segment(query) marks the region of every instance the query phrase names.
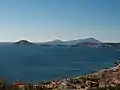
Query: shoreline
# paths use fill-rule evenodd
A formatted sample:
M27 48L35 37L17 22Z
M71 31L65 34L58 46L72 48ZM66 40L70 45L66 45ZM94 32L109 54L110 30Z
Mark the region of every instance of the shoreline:
M0 82L0 83L3 87L0 87L0 89L2 88L2 90L28 90L27 88L31 88L30 90L90 90L90 89L92 90L100 88L104 88L115 87L116 85L120 85L120 62L116 62L114 67L111 67L107 69L98 70L97 72L86 74L78 76L71 77L58 79L54 80L54 79L34 83L32 82L27 82L29 83L22 82L18 80L14 81L13 84L9 85L12 89L7 89L5 89L5 85L6 87L6 88L9 86L5 84L8 82L1 83L3 82ZM12 88L17 88L15 89Z

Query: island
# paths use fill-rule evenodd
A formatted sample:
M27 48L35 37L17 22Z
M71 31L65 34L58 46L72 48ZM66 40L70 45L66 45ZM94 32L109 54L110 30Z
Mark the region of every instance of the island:
M36 43L36 44L31 42L27 40L21 40L14 43L14 44L21 45L31 45L46 46L63 46L78 47L89 47L104 48L108 48L119 49L120 47L120 43L113 43L107 42L109 43L103 42L102 42L94 38L87 38L85 39L80 39L74 40L64 41L57 39L50 41L46 42Z
M19 45L35 45L35 44L26 40L21 40L19 41L14 43L14 44Z

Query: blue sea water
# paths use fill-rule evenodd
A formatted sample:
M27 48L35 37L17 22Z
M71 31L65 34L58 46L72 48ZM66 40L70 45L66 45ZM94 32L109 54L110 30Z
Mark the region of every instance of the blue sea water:
M21 45L4 44L0 44L0 77L6 78L7 80L11 82L17 79L19 79L26 82L31 80L34 82L40 81L43 80L55 79L65 77L75 76L92 72L98 70L102 68L108 68L112 66L113 66L114 61L120 60L120 51L116 49L104 48L97 48L79 47L59 46L33 46Z

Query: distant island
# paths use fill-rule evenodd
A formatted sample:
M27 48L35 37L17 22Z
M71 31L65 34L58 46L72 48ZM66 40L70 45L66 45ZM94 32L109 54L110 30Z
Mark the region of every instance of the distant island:
M13 43L15 44L22 45L33 45L48 46L65 46L78 47L82 47L80 46L84 47L82 46L87 47L91 47L106 48L120 48L120 43L111 43L113 42L108 43L102 42L94 38L87 38L85 39L80 39L74 40L64 41L57 39L51 41L39 43L33 43L29 41L25 40L21 40L17 42Z
M50 41L47 42L41 43L42 46L46 45L57 46L78 46L82 43L86 43L87 44L83 44L87 46L88 45L97 45L103 42L100 42L100 41L93 38L87 38L85 39L80 39L74 40L64 41L57 39ZM89 44L89 43L90 43L91 44ZM94 44L92 44L92 43L93 43Z
M83 46L88 47L93 47L106 48L120 48L120 43L110 43L112 42L108 43L102 42L94 38L87 38L85 39L80 39L74 40L64 41L57 39L51 41L40 43L41 46L66 46L79 47Z
M26 40L21 40L19 41L14 43L14 44L19 45L35 45L35 44Z

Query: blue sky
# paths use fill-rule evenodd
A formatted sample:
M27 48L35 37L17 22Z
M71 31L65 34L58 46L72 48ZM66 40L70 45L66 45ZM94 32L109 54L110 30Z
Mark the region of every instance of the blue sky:
M92 37L100 40L106 42L104 41L109 41L120 42L120 1L118 0L0 0L0 41L3 42L15 41L21 39L26 39L31 41L38 42L48 41L54 39L68 40L73 39L83 38Z

